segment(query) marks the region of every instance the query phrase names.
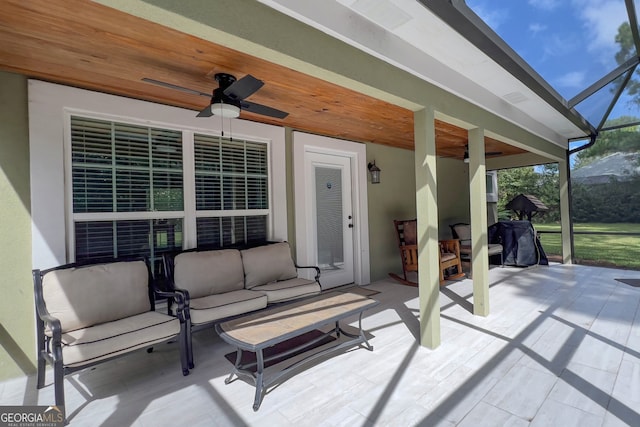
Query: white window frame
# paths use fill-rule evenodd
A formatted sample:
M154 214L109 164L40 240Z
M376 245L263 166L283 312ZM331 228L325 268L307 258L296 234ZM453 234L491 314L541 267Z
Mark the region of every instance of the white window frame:
M486 201L489 203L498 203L498 184L497 171L487 171L486 174L487 180L491 179L493 192L489 192L489 190L487 187Z
M182 211L156 211L116 212L99 212L75 213L73 205L73 186L72 143L71 120L72 116L102 120L106 122L112 122L124 124L133 124L148 127L160 128L156 126L151 126L147 123L142 124L132 120L114 120L110 118L104 118L97 114L77 113L70 109L64 111L65 119L65 128L69 130L65 134L65 191L66 209L68 213L66 216L67 224L67 249L69 261L76 261L76 249L75 224L79 222L108 221L143 220L166 219L174 219L178 218L183 220L183 230L185 221L184 206ZM187 191L184 184L184 164L187 160L183 152L183 194ZM181 129L163 127L163 129L179 131ZM185 145L184 134L182 131L183 145Z
M73 227L70 166L71 158L70 115L76 115L126 123L183 131L183 138L190 140L190 144L183 141L183 166L185 193L184 203L183 242L183 248L195 247L195 195L187 195L186 187L194 184L193 145L193 133L220 135L223 130L229 135L229 121L197 118L194 111L100 93L29 79L29 115L32 229L33 268L47 268L70 262L75 255ZM269 179L269 201L272 213L268 225L270 240L287 240L287 215L285 149L285 129L281 127L234 119L232 133L239 138L268 143ZM169 212L159 212L163 218L169 216Z

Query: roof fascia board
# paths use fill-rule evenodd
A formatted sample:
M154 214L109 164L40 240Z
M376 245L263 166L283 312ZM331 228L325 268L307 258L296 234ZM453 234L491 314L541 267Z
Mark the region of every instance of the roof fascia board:
M480 18L465 4L464 0L433 1L427 0L417 0L424 6L458 32L502 67L532 90L546 102L574 124L588 134L595 134L596 128L574 109L569 107L565 100Z

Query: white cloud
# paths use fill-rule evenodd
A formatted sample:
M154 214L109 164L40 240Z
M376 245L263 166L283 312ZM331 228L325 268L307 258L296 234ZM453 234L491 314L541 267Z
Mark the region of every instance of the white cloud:
M529 0L528 3L533 7L534 7L545 10L552 10L556 8L560 5L560 0Z
M534 36L541 32L545 31L547 28L547 26L543 24L539 23L531 23L529 26L529 30Z
M615 39L619 26L628 19L624 2L616 0L573 0L574 8L580 12L580 16L584 21L584 28L586 32L587 40L587 48L590 52L607 51L611 57L611 53L618 50Z
M581 71L573 71L575 72L570 72L554 80L555 85L560 87L573 88L577 88L582 89L586 86L585 83L585 73Z
M481 2L475 1L467 1L467 6L471 8L485 23L495 31L497 30L502 23L506 22L509 18L509 14L507 9L502 9L496 8L492 5L487 5Z

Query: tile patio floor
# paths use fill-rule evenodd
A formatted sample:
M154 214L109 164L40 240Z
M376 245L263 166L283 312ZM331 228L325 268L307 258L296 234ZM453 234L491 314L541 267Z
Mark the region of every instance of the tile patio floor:
M417 290L385 279L367 287L381 292L373 297L382 302L362 320L375 351L371 352L361 348L338 354L303 370L268 392L258 412L252 410L254 388L240 380L225 386L224 380L232 366L223 356L233 349L209 331L196 332L194 339L196 367L188 377L181 376L176 344L163 344L151 354L142 351L66 377L67 412L71 426L335 426L563 426L640 426L640 289L620 283L614 278L640 278L640 272L581 266L552 265L526 269L500 268L491 269L491 314L487 317L473 316L469 311L472 303L470 279L452 283L441 291L442 345L434 351L416 345L419 326ZM36 392L33 376L0 383L0 400L3 405L53 404L53 385ZM51 384L52 376L49 372L46 384Z

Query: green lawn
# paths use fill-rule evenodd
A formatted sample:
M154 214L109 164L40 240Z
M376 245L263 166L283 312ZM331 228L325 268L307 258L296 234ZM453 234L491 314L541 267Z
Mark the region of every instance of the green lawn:
M577 234L581 232L623 232L640 233L640 224L619 223L615 224L585 223L583 224L574 224L574 235L575 257L579 263L619 267L640 270L640 236L598 235L587 235ZM540 237L543 248L548 255L561 255L561 234L554 234L540 233ZM560 224L534 224L535 229L539 231L560 231Z

